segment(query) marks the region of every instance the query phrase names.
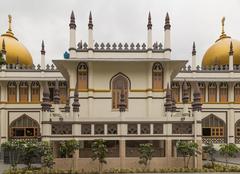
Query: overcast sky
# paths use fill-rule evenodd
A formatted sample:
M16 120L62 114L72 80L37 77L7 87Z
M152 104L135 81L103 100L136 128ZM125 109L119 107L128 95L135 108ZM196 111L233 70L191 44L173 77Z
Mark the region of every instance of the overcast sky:
M219 37L221 30L221 17L226 16L225 28L226 33L236 39L240 39L240 0L6 0L1 2L0 11L0 33L4 33L7 29L8 23L7 15L11 14L13 18L13 31L15 35L29 50L33 57L34 64L40 63L40 50L41 40L45 40L46 50L46 56L48 64L53 59L58 59L63 57L63 53L68 49L69 37L69 19L71 11L74 10L76 19L77 29L77 41L87 41L87 27L89 11L92 10L94 29L94 40L98 42L135 42L146 42L147 30L147 15L151 10L153 27L153 41L158 41L163 42L164 30L163 30L165 15L169 11L172 28L171 32L172 43L173 59L187 59L191 58L191 54L192 42L195 41L197 50L198 63L200 64L204 53L211 44Z

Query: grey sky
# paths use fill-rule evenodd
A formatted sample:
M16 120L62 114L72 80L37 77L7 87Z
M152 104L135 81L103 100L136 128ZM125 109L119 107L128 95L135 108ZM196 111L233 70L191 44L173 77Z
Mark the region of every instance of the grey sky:
M240 0L8 0L1 2L0 11L0 32L1 34L7 30L7 14L13 15L13 30L18 39L28 48L32 55L35 64L40 63L40 50L41 40L44 40L46 45L46 56L48 64L53 59L58 59L63 57L63 53L68 49L69 37L69 27L68 27L71 10L74 10L76 19L77 29L77 41L87 41L87 27L89 11L91 10L93 15L94 33L94 40L98 42L135 42L145 42L147 34L147 15L151 10L153 27L153 41L158 41L163 42L163 29L165 14L169 11L172 28L171 32L172 36L172 41L173 59L189 59L191 56L192 41L196 41L198 63L201 63L202 56L208 47L218 38L221 31L221 20L222 16L226 16L226 33L236 39L240 39L240 17L239 13L240 5Z

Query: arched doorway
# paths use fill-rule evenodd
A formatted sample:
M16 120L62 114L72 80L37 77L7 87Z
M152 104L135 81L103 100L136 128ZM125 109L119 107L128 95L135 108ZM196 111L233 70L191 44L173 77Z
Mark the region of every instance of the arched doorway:
M40 127L37 121L36 121L30 117L25 114L16 119L10 124L9 129L9 138L14 139L35 139L40 138Z
M215 144L221 143L225 143L226 137L225 139L226 131L226 126L223 120L212 114L206 117L202 120L202 137L203 143L217 143Z

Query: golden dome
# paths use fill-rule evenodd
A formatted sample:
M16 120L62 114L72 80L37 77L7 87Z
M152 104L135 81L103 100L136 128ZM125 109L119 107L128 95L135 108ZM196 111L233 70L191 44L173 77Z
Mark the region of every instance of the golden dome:
M232 41L234 56L233 54L234 62L233 60L234 65L239 65L240 63L240 41L233 39L229 36L226 35L224 31L224 22L225 18L223 18L222 23L222 33L218 40L209 48L208 49L205 54L202 61L202 67L218 65L228 65L229 63L229 58L230 44Z
M9 27L8 31L0 36L0 50L2 50L2 45L3 39L5 43L6 57L6 63L9 64L18 64L16 63L27 65L32 65L33 63L31 54L29 52L25 46L21 43L18 40L14 35L11 29L11 17L9 14Z

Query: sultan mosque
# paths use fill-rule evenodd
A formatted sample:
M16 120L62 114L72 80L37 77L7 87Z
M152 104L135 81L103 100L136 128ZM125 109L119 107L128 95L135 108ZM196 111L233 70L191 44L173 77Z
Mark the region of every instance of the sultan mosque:
M176 142L180 140L190 140L199 144L199 151L204 144L211 142L217 147L223 143L240 143L240 41L233 39L224 32L224 17L222 21L222 30L219 36L204 54L201 65L196 64L196 51L194 42L192 49L192 66L186 66L187 60L173 59L171 55L171 25L169 15L165 16L164 35L164 41L153 41L151 16L149 12L147 27L147 43L106 43L96 42L93 38L93 20L90 12L88 27L88 42L76 41L76 26L74 12L71 13L69 26L69 48L62 58L53 60L53 65L45 65L45 47L43 41L41 47L41 65L35 65L29 51L18 39L11 27L12 19L9 14L9 26L6 33L1 34L0 41L1 58L0 77L0 143L13 139L36 139L50 142L53 146L56 164L58 168L65 168L72 163L72 159L62 158L59 154L59 145L61 141L75 139L80 142L80 149L73 154L75 168L89 170L98 166L91 159L91 144L94 139L105 139L108 147L106 168L131 168L138 167L139 154L138 150L139 144L151 142L155 150L151 164L151 168L168 167L183 167L183 160L176 151ZM202 155L197 155L191 162L192 167L202 168Z

